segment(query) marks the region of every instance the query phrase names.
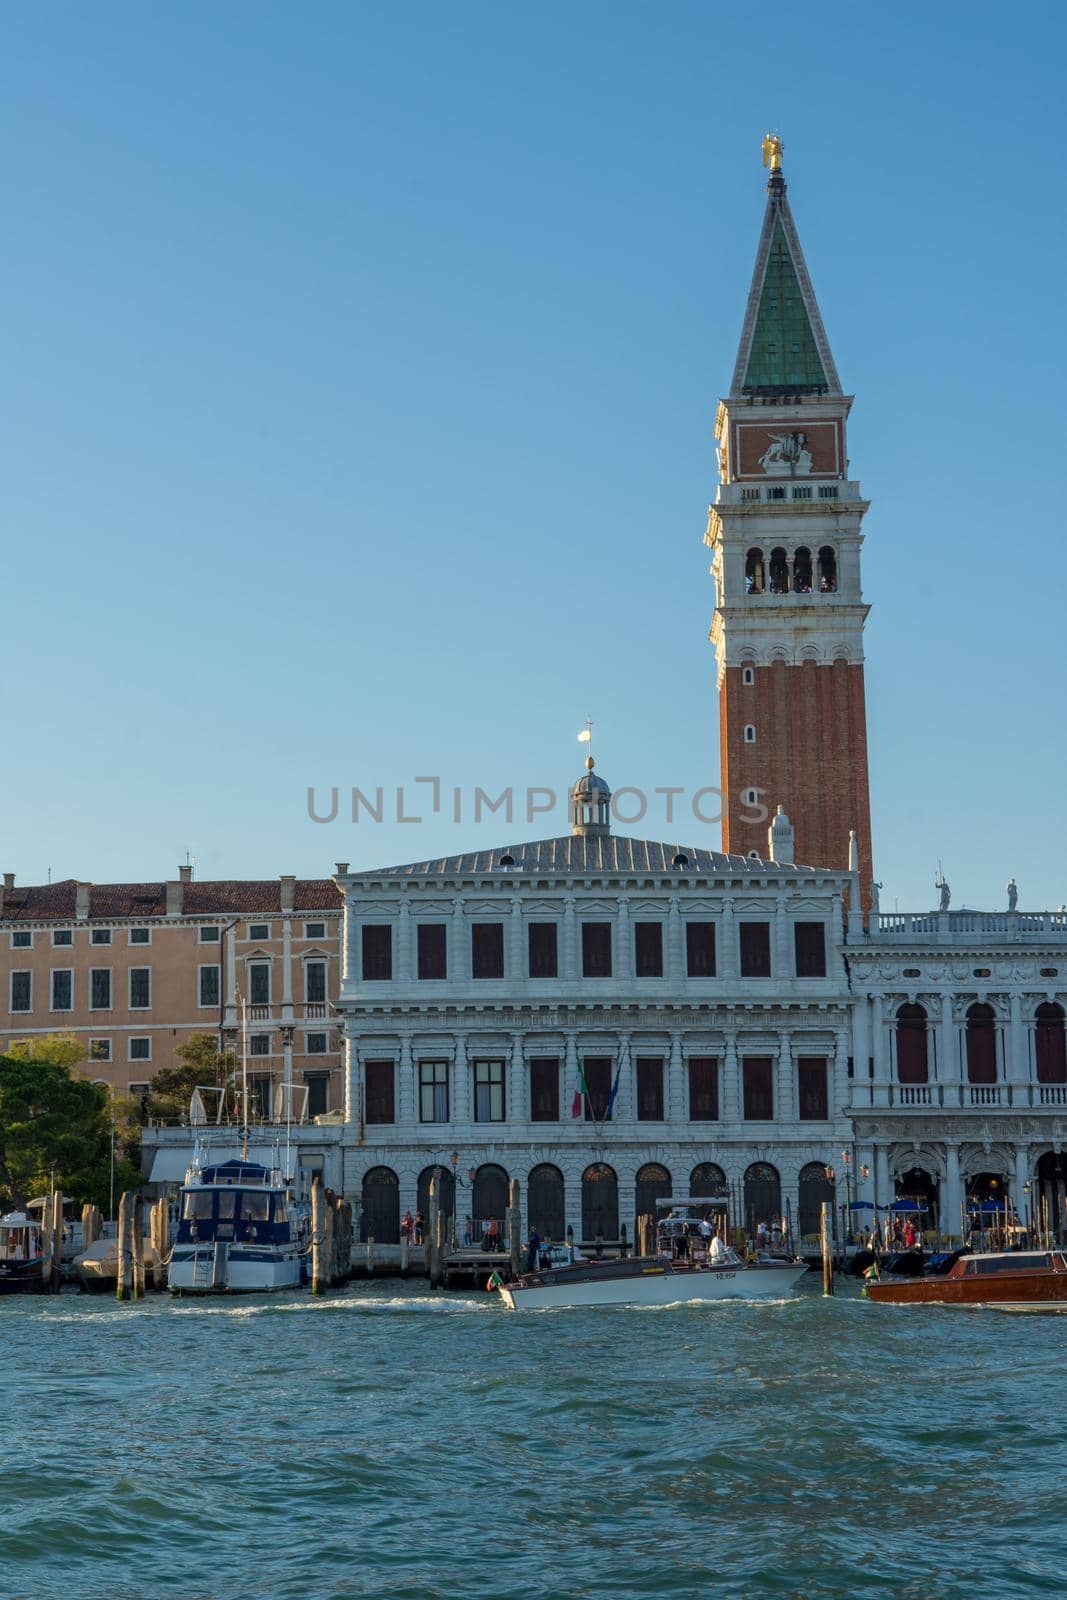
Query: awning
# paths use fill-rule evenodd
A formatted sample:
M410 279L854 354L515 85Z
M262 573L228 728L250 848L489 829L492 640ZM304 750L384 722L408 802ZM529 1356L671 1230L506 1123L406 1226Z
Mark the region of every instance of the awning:
M146 1181L153 1184L164 1183L183 1183L193 1157L193 1144L165 1146L156 1150L153 1155L151 1167ZM242 1159L239 1140L233 1143L200 1144L201 1166L217 1166L229 1160ZM248 1159L271 1170L277 1159L282 1159L284 1152L279 1153L273 1145L253 1145L249 1148Z
M183 1182L191 1160L191 1150L178 1148L166 1148L155 1151L147 1181L151 1183L179 1183Z

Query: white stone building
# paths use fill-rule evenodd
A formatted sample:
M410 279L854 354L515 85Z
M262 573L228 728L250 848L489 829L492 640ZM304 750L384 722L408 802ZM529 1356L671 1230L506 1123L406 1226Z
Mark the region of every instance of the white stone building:
M370 872L338 874L346 905L340 1011L344 1020L346 1059L344 1190L363 1205L364 1231L388 1242L404 1210L424 1210L434 1168L457 1175L459 1227L503 1214L508 1178L521 1180L524 1224L556 1238L570 1225L576 1239L634 1237L634 1222L660 1196L729 1188L737 1213L755 1221L786 1209L800 1232L811 1231L827 1186L825 1169L849 1137L850 998L842 955L842 907L849 874L790 865L791 831L783 817L773 827L775 860L758 860L614 835L610 830L608 786L591 770L573 790L571 836Z

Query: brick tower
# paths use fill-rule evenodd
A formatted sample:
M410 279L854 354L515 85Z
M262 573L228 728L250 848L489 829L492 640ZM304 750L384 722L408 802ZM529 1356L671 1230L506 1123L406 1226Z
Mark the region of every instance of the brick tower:
M731 853L767 855L767 815L781 805L794 825L798 863L847 869L850 830L857 834L860 879L866 906L872 874L862 631L868 610L861 596L861 525L867 505L849 474L845 427L853 397L843 394L786 195L779 139L769 136L764 145L768 200L730 393L718 406L716 425L721 480L706 532L716 589L716 607L710 635L716 649L720 703L723 848Z

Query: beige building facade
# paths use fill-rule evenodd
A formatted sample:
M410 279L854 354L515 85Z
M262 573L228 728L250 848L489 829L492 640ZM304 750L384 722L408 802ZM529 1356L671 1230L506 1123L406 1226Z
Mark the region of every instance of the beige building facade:
M194 1033L213 1033L226 1045L239 1045L242 997L247 1004L248 1064L255 1104L267 1116L286 1080L298 1085L297 1106L310 1118L341 1106L340 1047L333 1002L338 992L342 898L333 880L294 878L195 882L191 867L182 867L173 881L98 885L71 879L47 885L19 886L13 873L5 873L0 894L0 1052L15 1043L65 1031L84 1042L86 1073L120 1092L143 1093L155 1073L176 1063L175 1049Z

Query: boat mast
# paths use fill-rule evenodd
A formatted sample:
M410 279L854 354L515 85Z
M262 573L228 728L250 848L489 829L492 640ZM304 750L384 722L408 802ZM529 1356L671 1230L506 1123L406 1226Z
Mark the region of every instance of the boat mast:
M241 1020L242 1084L242 1160L247 1161L249 1152L248 1105L248 1080L247 1067L248 1045L248 1025L247 1002L244 995L238 990Z

